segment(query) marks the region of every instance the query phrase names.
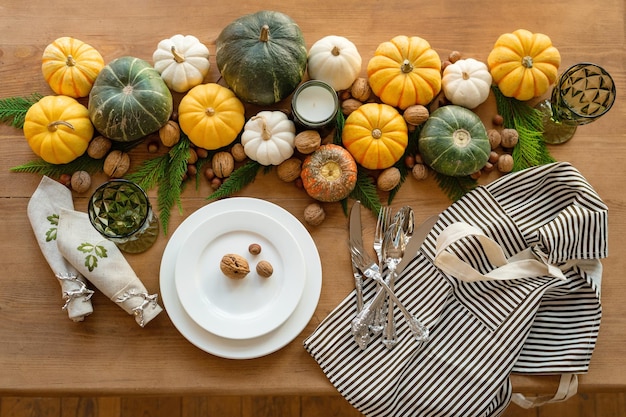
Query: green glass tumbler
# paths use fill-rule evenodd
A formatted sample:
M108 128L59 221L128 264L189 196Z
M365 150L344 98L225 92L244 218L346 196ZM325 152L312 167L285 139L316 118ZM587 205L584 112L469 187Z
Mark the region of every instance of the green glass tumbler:
M159 232L159 222L151 207L147 194L143 189L133 182L122 179L114 179L104 183L97 188L91 197L88 206L88 214L92 225L105 238L115 243L120 250L129 253L140 253L150 248L157 239Z

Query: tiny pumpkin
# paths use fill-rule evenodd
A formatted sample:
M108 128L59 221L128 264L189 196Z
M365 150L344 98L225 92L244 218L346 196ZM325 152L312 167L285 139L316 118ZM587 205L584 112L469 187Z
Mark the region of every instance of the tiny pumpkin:
M339 201L349 196L356 186L357 176L357 167L356 162L350 153L344 148L338 145L332 144L326 144L305 158L302 165L301 176L303 187L309 196L319 201L326 202L332 202Z
M381 43L368 63L367 72L370 86L374 94L380 98L382 102L403 109L415 104L427 105L441 91L441 59L426 40L416 36L410 37L401 35L395 37L389 41Z
M337 91L350 88L361 72L362 60L357 48L351 41L346 38L341 36L330 35L322 38L315 42L308 51L308 73L310 78L323 81L327 83Z
M502 34L497 40L488 57L487 63L494 81L503 95L525 101L543 95L555 81L561 60L560 53L553 45L549 37L540 33L533 33L527 30L520 29L510 33Z
M170 38L162 40L158 45L153 54L154 67L159 73L169 88L176 92L182 93L202 83L204 79L209 72L210 66L209 55L210 57L209 49L194 36L188 35L176 34Z
M241 138L241 143L247 156L251 159L258 162L263 165L278 165L292 156L294 152L295 144L295 125L287 116L284 112L278 111L261 111L246 122Z
M76 98L86 97L89 93L97 76L104 66L104 60L100 53L91 45L71 37L60 37L48 45L44 50L42 58L42 71L45 79L55 93Z
M194 145L204 149L213 150L229 145L235 140L243 127L245 122L245 110L243 104L230 89L215 83L208 83L193 87L181 100L178 110L180 127Z
M342 142L345 147L359 164L368 169L385 169L396 163L403 155L408 143L408 128L403 116L393 107L387 104L375 103L368 103L359 107L346 118L342 132Z
M444 68L442 79L442 88L445 96L451 103L465 107L469 109L474 109L487 100L491 90L492 81L492 77L486 64L472 58L460 59Z
M62 164L71 162L85 152L93 136L94 129L89 117L88 109L72 97L60 95L58 96L46 96L30 107L25 115L24 134L31 149L46 162L54 164Z

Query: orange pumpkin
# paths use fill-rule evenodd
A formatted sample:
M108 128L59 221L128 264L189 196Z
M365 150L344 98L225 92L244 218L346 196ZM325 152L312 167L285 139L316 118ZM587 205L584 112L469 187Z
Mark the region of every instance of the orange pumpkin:
M367 72L371 89L384 103L403 109L415 104L427 105L441 90L441 59L426 40L418 37L397 36L387 42L381 43L368 63Z
M528 30L520 29L510 33L505 33L499 37L488 57L488 66L494 81L503 95L525 101L543 95L555 81L561 60L559 52L553 45L549 37L540 33L532 33Z
M100 53L93 47L79 40L69 37L62 37L57 39L45 48L42 59L42 71L45 79L55 93L76 98L85 97L89 94L97 76L104 66L104 60Z
M408 128L403 116L393 107L387 104L369 103L361 106L346 118L342 133L342 142L345 147L359 164L368 169L385 169L396 163L403 155L408 143Z
M318 150L307 156L303 162L301 172L301 177L304 188L309 196L317 200L324 202L336 202L348 197L356 185L357 177L357 166L355 160L347 150L340 146L333 144L327 144L321 146Z

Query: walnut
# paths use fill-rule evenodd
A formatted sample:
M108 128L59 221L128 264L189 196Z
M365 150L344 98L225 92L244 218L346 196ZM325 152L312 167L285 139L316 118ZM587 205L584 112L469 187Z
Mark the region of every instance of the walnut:
M449 54L448 59L451 63L455 63L456 62L460 59L462 58L462 54L458 51L453 51Z
M390 191L396 187L400 182L401 178L401 174L398 168L394 167L390 167L382 171L378 177L377 182L377 188L382 191Z
M429 110L425 106L416 104L408 107L404 110L403 115L404 118L407 123L414 126L417 126L427 121L429 117Z
M499 157L499 158L497 162L497 169L502 173L508 173L512 171L514 163L514 161L513 157L509 154L504 154Z
M307 206L304 211L304 218L305 222L313 226L317 226L321 224L325 219L325 212L323 208L320 204L316 203L312 203Z
M355 80L352 85L350 91L353 98L362 102L364 102L368 100L371 94L371 89L369 85L368 80L360 77Z
M502 140L501 143L502 147L507 148L512 148L516 146L518 142L519 138L519 134L518 134L517 130L510 128L506 128L501 131L501 136Z
M491 149L493 150L497 149L500 145L502 140L501 135L499 131L495 129L489 129L487 132L488 137L490 144Z
M237 143L232 146L230 151L235 161L239 162L243 162L247 157L243 146L241 143Z
M234 159L231 153L225 151L221 151L214 154L212 160L212 167L215 175L219 178L225 178L229 176L233 172L234 168Z
M412 176L417 180L425 180L428 176L428 167L424 164L420 163L416 163L413 167L411 171L412 172Z
M303 154L309 154L313 152L319 148L321 144L321 137L319 132L315 130L306 130L297 134L295 138L295 146L298 151Z
M269 278L273 273L273 267L269 261L263 260L256 265L256 271L258 275L265 278Z
M220 264L220 270L228 277L234 279L242 279L246 277L250 271L249 265L247 260L241 256L236 254L227 254L222 257Z
M75 192L79 193L83 193L89 190L91 186L92 180L91 182L91 177L89 173L85 171L75 171L71 177L70 182L71 187Z
M302 161L297 158L293 157L284 161L277 166L277 174L278 178L285 182L291 182L300 177Z
M171 147L177 144L180 140L180 128L178 123L172 120L170 120L158 130L159 135L160 139L164 146Z
M109 177L114 178L119 178L124 176L128 170L130 166L130 156L126 153L119 150L114 150L109 153L106 158L104 162L103 170Z
M112 141L104 136L97 136L90 141L87 149L87 153L91 158L96 159L103 159L112 147Z
M354 99L345 99L341 104L342 113L346 116L347 116L360 107L363 103L358 100Z

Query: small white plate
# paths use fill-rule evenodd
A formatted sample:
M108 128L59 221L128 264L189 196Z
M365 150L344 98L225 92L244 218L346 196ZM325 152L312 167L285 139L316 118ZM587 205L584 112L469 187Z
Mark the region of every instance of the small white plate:
M188 341L198 348L210 354L227 359L252 359L268 355L282 348L294 340L304 329L315 312L321 292L322 282L322 268L316 245L309 233L299 220L281 207L267 201L248 197L232 197L213 202L197 210L181 223L170 237L162 257L160 272L160 284L161 296L167 313L174 326ZM264 335L249 339L228 339L213 334L200 327L185 311L177 295L175 283L175 264L182 245L188 236L199 224L224 211L242 209L260 212L273 217L289 230L298 242L305 259L306 275L305 287L300 302L291 316L278 328Z
M176 264L175 280L178 295L183 306L191 318L207 331L222 337L234 339L256 338L277 328L292 314L300 300L304 286L306 272L302 253L297 242L285 227L273 218L262 213L246 210L236 210L221 213L202 223L191 233L181 247ZM244 279L233 279L224 275L220 269L220 260L226 254L236 254L246 259L250 267L250 272ZM273 275L265 279L256 273L256 264L262 260L269 261L273 267ZM258 243L263 250L257 255L250 254L248 248L251 243Z

